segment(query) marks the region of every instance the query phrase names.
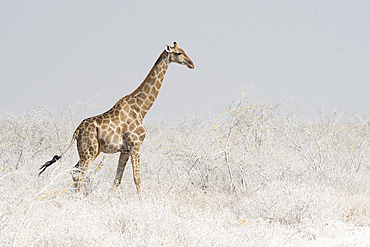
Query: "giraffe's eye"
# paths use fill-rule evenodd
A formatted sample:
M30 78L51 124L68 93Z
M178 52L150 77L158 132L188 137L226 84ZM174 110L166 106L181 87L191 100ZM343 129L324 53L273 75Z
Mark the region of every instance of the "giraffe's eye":
M181 53L175 53L176 56L181 55Z

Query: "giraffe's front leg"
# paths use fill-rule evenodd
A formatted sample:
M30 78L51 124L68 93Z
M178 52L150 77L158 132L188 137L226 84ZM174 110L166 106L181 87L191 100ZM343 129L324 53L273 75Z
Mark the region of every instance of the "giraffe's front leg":
M129 153L127 152L121 152L119 159L116 176L114 182L113 186L117 187L118 186L120 185L123 175L125 168L126 165L129 158Z
M136 188L139 195L140 195L141 189L141 184L140 165L140 146L137 146L133 148L131 156L131 160L133 168L133 175Z
M140 148L146 134L146 130L144 126L141 124L140 125L136 127L134 131L129 137L129 141L131 149L131 161L133 168L133 175L136 188L140 199L141 186L140 165Z

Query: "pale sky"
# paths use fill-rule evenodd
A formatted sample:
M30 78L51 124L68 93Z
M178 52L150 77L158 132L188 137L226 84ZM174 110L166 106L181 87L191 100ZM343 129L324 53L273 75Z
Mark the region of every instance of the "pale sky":
M242 87L251 99L266 102L286 100L294 107L302 107L301 114L307 115L319 106L334 110L344 101L342 108L348 112L370 113L370 1L314 1L202 1L198 0L186 1L22 1L0 1L0 117L4 118L6 112L23 112L32 110L32 104L41 103L53 109L63 108L66 104L73 105L90 101L99 104L87 114L96 115L108 110L117 100L133 91L143 80L166 45L175 41L184 49L195 64L194 70L172 63L168 70L160 93L148 116L169 119L179 118L194 111L216 113L225 109Z

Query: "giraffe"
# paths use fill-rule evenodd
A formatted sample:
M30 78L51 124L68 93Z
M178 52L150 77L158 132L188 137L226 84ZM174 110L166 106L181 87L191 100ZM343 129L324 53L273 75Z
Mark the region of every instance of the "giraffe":
M146 130L143 124L143 119L153 104L158 95L160 89L166 72L170 63L172 62L184 65L191 69L194 69L194 64L184 51L178 47L175 41L173 46L166 45L164 51L162 52L147 76L137 89L130 94L118 100L114 106L106 112L96 116L84 119L77 128L67 149L60 155L55 155L52 160L46 162L40 169L39 175L45 171L45 169L61 158L69 149L77 139L77 148L79 156L79 160L72 170L71 173L74 185L78 190L82 189L86 171L88 167L96 158L101 152L110 154L119 152L120 154L116 174L113 185L113 188L120 185L128 159L131 158L134 182L138 193L140 196L141 188L140 163L140 147L146 135Z

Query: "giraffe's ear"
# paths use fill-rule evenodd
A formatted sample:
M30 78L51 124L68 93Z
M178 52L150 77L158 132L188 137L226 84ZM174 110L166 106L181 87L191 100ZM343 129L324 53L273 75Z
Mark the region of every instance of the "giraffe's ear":
M166 45L165 48L166 51L169 52L173 52L173 48L168 45Z

